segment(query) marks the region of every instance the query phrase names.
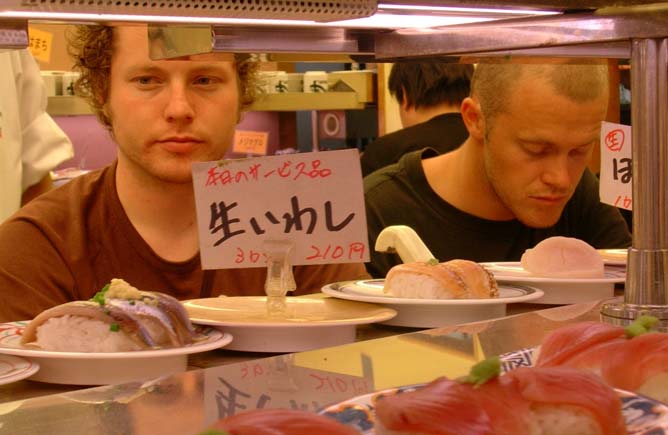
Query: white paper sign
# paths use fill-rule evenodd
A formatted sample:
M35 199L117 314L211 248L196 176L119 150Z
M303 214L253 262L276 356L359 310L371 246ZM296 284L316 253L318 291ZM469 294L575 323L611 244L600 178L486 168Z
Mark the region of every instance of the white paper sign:
M368 240L359 154L356 149L197 163L193 164L193 175L200 241L202 268L207 269L262 267L267 264L263 250L263 241L278 240L294 242L291 259L292 265L361 262L369 261Z
M628 210L632 210L632 146L631 127L625 125L603 122L601 132L601 159L600 182L600 194L601 202Z

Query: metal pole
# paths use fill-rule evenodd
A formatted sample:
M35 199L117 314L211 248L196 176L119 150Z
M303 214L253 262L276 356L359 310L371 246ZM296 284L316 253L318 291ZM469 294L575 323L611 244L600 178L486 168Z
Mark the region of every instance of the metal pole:
M633 176L633 242L628 254L624 304L605 304L602 309L603 319L625 325L644 313L660 318L662 327L668 327L668 220L668 103L668 39L633 39L631 51L631 80L632 98L631 105Z

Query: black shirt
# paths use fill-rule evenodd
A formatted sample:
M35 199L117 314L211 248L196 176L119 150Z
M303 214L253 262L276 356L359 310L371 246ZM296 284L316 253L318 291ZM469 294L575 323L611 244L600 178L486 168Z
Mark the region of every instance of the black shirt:
M376 170L397 162L406 153L419 150L427 147L432 148L442 154L453 150L461 145L469 135L460 113L447 113L436 116L425 122L382 136L367 146L361 158L362 174L365 176Z
M583 240L596 248L624 248L631 245L631 237L626 224L618 209L600 202L598 190L598 181L593 173L586 169L572 197L566 205L560 218L554 226L546 228L531 228L516 220L494 221L480 218L459 210L439 197L429 186L421 164L422 158L438 155L434 150L427 149L405 155L399 162L374 173L364 179L365 200L371 252L371 261L366 268L373 277L384 277L391 267L401 262L398 256L391 254L382 254L374 251L375 240L382 229L391 225L407 225L413 228L438 260L465 259L481 262L502 261L519 261L525 250L533 247L542 240L554 236L574 237Z

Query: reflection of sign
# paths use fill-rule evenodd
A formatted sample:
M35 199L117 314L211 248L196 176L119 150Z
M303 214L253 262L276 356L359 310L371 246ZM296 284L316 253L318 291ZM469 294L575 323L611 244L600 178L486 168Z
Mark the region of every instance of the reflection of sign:
M222 368L219 370L209 369L205 371L204 394L206 421L213 421L231 416L249 410L265 408L282 408L306 410L316 412L326 405L353 397L369 393L374 391L373 382L367 378L293 366L292 355L284 355L277 357L251 361Z
M204 269L258 267L266 265L262 242L268 240L286 240L295 243L290 261L292 265L356 262L368 261L369 256L359 154L354 148L346 150L264 157L216 162L194 163L193 168L202 265Z
M53 33L43 31L30 27L29 30L29 52L39 61L46 63L50 62Z
M632 160L631 127L623 125L604 122L601 131L601 157L600 190L601 202L628 210L632 210Z
M267 151L268 136L268 132L244 131L235 131L233 151L237 153L260 155L266 155Z

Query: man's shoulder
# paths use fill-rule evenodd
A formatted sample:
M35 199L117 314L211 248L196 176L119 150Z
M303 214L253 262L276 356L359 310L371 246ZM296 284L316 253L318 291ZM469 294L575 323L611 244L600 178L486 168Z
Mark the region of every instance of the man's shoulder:
M20 209L12 218L28 220L34 223L61 225L71 223L75 217L92 212L98 204L102 204L107 201L106 197L110 193L108 188L111 183L109 177L113 177L113 170L110 166L77 176L64 184L39 196Z

